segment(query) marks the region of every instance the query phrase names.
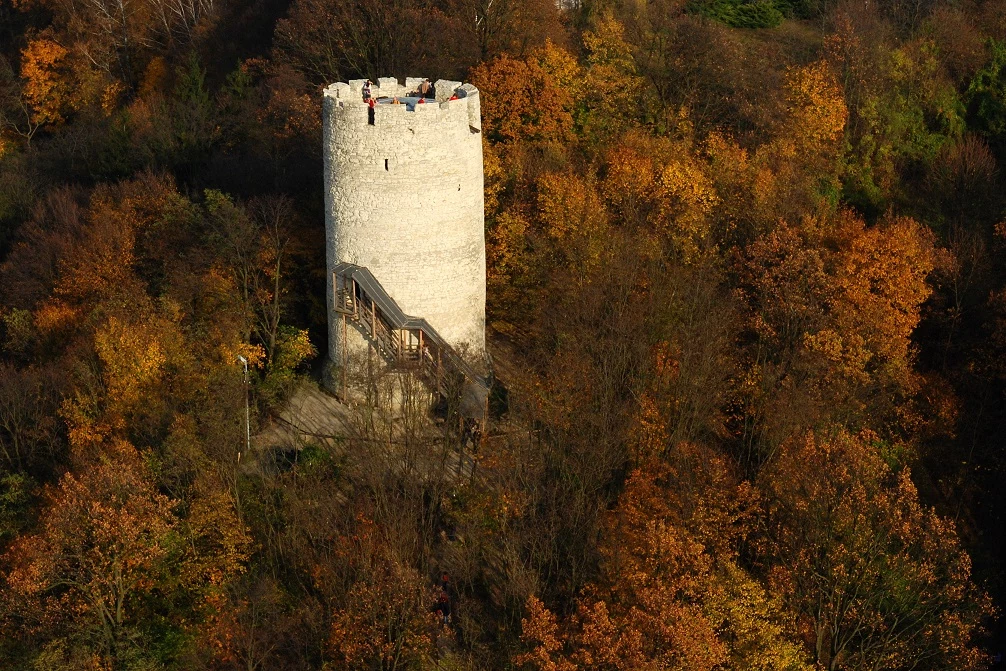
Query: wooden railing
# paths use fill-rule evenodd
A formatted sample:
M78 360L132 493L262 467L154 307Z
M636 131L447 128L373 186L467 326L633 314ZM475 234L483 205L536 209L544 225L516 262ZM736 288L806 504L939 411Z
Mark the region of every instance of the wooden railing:
M414 370L427 386L447 398L459 397L461 415L484 423L486 418L489 389L487 382L422 318L406 315L367 268L347 263L340 263L333 272L334 311L341 315L343 330L351 323L393 367Z

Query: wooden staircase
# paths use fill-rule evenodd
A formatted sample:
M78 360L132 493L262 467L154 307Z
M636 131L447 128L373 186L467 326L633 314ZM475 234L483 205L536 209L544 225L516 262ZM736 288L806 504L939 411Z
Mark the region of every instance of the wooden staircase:
M349 263L339 263L333 271L333 310L341 316L344 336L349 325L353 326L382 357L394 368L414 371L430 389L446 398L460 396L460 413L464 418L478 422L483 429L488 413L489 383L472 368L437 332L425 319L406 315L367 268Z

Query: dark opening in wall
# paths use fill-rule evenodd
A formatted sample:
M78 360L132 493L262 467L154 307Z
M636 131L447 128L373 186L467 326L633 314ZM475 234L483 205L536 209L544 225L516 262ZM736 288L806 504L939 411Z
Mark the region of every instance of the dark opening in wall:
M384 162L384 166L386 171L390 170L389 169L389 159L385 159Z

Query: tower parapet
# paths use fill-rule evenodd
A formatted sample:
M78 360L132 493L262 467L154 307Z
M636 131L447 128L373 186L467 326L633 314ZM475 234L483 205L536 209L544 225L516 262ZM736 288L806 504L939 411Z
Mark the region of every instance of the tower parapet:
M446 80L436 81L436 99L412 104L391 104L391 99L400 98L417 89L422 79L407 78L404 85L393 78L380 78L371 88L371 97L378 99L372 107L362 99L363 80L335 83L324 90L324 165L328 277L340 262L367 267L404 312L423 318L455 349L478 359L485 354L485 258L482 145L479 93L473 85ZM329 318L330 351L333 361L339 362L345 348L354 349L335 319ZM328 306L333 305L333 285L328 283Z

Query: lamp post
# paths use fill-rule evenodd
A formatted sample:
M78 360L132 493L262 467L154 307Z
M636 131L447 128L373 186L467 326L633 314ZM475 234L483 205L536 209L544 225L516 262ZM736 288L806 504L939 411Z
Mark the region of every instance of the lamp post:
M249 375L248 361L244 356L238 355L238 360L243 364L244 370L245 392L246 428L246 452L250 452L250 418L249 395L249 384L250 386ZM238 463L240 460L241 454L240 449L237 456Z

